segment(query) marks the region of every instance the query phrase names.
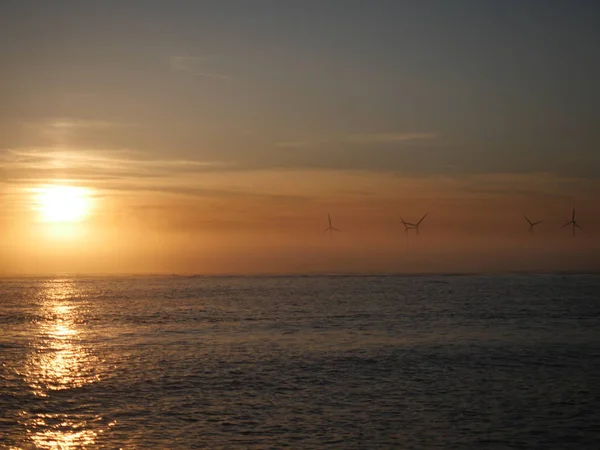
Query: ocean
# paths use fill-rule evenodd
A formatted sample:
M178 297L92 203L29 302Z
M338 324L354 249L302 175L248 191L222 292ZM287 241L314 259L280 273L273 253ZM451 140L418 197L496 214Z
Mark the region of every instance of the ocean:
M304 448L499 449L600 449L600 275L495 275L341 276L207 277L20 278L0 280L0 449L253 449Z

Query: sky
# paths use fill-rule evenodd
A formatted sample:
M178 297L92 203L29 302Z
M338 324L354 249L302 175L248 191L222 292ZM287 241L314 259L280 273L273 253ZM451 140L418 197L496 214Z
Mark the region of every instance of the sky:
M333 272L600 271L600 109L600 52L600 6L594 1L399 1L222 0L216 1L24 1L0 3L0 274L77 273L262 273ZM39 217L34 193L48 186L74 186L89 191L89 211L84 221L51 224ZM404 234L400 218L415 221L428 211L418 236ZM582 230L574 240L564 225L575 207ZM325 232L328 212L341 232L330 237ZM531 235L523 215L544 221Z

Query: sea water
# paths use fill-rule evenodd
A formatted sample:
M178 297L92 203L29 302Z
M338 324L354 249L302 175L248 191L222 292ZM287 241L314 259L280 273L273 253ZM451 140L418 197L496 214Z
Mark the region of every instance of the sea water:
M600 449L600 275L531 275L439 276L169 277L80 278L76 277L0 279L0 448L25 449L359 448L472 449L530 448Z

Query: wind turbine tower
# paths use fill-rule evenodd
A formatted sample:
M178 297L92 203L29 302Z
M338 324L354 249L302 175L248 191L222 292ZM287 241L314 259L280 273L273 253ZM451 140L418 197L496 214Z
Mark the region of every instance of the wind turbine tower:
M340 232L340 230L332 226L332 222L330 214L328 212L328 220L329 226L323 231L325 232L329 232L330 236L331 237L332 237L333 231Z
M581 231L581 228L577 222L576 219L575 208L573 208L571 221L568 222L564 224L561 228L567 227L567 226L571 225L572 229L572 236L575 237L576 235L576 228L579 228Z

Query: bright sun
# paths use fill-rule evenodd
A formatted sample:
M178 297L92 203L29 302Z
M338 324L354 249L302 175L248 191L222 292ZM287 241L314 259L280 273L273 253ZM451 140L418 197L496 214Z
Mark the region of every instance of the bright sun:
M36 209L40 212L42 220L46 222L75 222L82 221L89 213L91 205L91 199L89 189L81 187L52 185L43 187L36 189L37 195L35 201L36 205Z

